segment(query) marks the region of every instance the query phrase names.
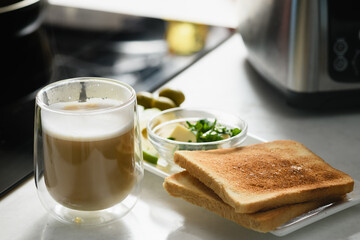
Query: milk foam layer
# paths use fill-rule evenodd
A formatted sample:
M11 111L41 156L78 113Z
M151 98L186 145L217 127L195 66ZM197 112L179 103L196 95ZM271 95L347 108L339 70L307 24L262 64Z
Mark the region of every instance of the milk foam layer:
M41 109L41 115L43 131L52 136L66 140L73 140L89 141L106 139L126 132L134 125L133 117L134 119L133 104L117 109L112 109L108 111L100 111L96 113L99 109L105 109L110 106L119 106L122 102L116 100L96 98L97 99L91 99L84 103L74 102L58 103L50 105L50 109L56 110L52 111L47 109ZM94 109L86 110L83 109L83 105L87 104L98 104L99 108L94 111ZM79 105L81 110L74 111L70 110L62 110L71 106L71 108L76 105ZM70 113L72 112L77 114L63 114L64 111Z

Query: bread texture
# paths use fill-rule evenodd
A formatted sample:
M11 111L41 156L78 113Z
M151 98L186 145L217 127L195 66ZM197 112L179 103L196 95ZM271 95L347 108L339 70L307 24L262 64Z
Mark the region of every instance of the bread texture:
M176 151L174 157L174 162L185 169L193 176L215 192L222 200L233 208L239 213L252 213L291 204L313 201L344 195L353 190L354 182L350 176L334 168L299 142L287 140L281 140L228 149L220 149L205 151Z
M193 177L186 171L172 175L166 178L163 185L167 192L174 197L179 197L193 204L207 209L215 213L244 227L260 232L268 232L285 223L289 220L323 205L326 202L317 201L288 205L270 210L261 212L248 214L244 213L236 213L232 207L227 204L210 189L207 187L197 179ZM327 202L331 201L329 198Z

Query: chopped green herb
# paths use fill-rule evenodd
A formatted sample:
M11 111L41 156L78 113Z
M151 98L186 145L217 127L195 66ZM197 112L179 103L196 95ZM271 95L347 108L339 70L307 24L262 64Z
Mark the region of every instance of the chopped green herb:
M224 139L224 135L231 137L238 135L241 131L242 130L237 128L231 129L229 129L222 125L218 124L216 119L212 122L206 119L202 119L193 124L192 124L188 121L186 122L188 126L187 126L189 130L193 132L196 136L197 143L198 142L210 142L222 140Z
M241 134L241 130L238 128L233 128L235 129L230 129L231 132L233 136L235 136L239 134L240 132Z
M166 138L170 140L175 140L175 138L171 137Z

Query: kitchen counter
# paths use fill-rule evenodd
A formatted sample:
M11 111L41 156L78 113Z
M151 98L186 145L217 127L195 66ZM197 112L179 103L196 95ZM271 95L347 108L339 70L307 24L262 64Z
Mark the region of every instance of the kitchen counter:
M249 123L249 133L267 140L286 139L296 140L303 143L333 166L347 173L357 180L360 175L360 164L358 152L360 145L360 110L316 112L296 109L287 105L282 95L265 82L251 67L246 60L246 51L240 36L235 35L219 47L172 80L167 85L181 89L185 92L186 100L182 106L209 108L237 113ZM275 235L258 233L245 229L223 218L226 228L220 228L210 223L219 216L181 200L170 197L161 187L162 179L146 171L144 180L142 196L132 212L119 221L105 226L85 228L60 223L48 216L38 200L33 180L31 179L13 191L0 201L0 240L33 239L177 239L201 239L201 236L211 239L278 239ZM285 237L287 239L360 239L360 204L312 224ZM161 218L165 214L177 216L181 215L182 221L173 221ZM199 220L198 214L207 216L208 220L206 224ZM136 217L144 213L147 218L141 219ZM150 225L143 219L151 219Z

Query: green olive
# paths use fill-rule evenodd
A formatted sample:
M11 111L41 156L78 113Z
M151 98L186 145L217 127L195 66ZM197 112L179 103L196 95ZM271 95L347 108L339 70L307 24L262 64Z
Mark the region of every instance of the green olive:
M169 98L174 101L177 106L181 106L179 105L184 102L185 98L185 96L183 92L179 90L168 88L164 88L160 90L159 95L160 96L166 97Z
M159 98L153 99L152 103L152 107L157 108L161 110L165 110L167 109L176 107L176 105L173 100L172 100L169 98L160 96Z
M153 98L154 100L152 93L148 92L138 92L137 95L137 102L140 106L141 105L145 108L151 108L152 106Z

